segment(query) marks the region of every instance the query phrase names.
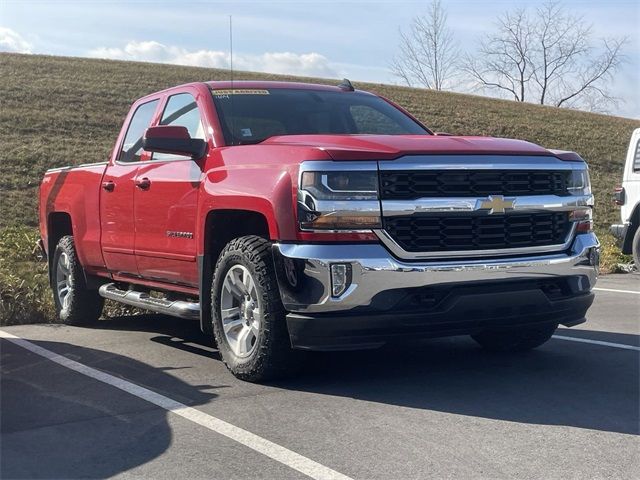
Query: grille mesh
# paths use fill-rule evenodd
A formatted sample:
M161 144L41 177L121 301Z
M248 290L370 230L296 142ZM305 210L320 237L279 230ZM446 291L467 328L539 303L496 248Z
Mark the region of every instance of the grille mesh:
M539 213L496 215L463 215L451 214L446 216L420 215L384 218L384 228L393 239L405 250L411 252L432 252L491 249L502 249L563 244L570 231L571 223L566 212L543 212Z
M568 195L567 186L568 172L543 170L533 171L505 170L491 170L435 171L380 171L380 191L382 199L415 199L425 197L470 197L492 195L502 195L506 196L521 195Z

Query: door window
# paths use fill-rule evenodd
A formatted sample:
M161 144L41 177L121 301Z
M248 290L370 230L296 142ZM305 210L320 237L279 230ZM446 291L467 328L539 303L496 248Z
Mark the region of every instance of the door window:
M640 140L639 140L636 145L635 153L633 162L633 171L636 172L640 172Z
M201 119L200 112L195 99L191 94L184 93L171 96L168 100L161 119L160 125L182 126L187 128L191 138L205 139L204 131ZM190 158L184 156L171 154L157 153L153 153L152 160L169 160Z
M119 162L138 162L143 151L142 146L142 141L145 131L150 125L157 106L158 100L154 100L138 106L129 124L125 138L118 156Z

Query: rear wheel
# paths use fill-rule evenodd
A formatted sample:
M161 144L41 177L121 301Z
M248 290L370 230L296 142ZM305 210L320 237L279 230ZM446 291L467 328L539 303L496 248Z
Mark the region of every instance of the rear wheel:
M283 376L290 373L298 366L301 352L292 351L286 325L285 312L280 299L273 261L271 255L271 244L265 239L255 236L247 236L232 240L221 253L215 269L212 292L213 333L223 361L230 371L237 377L244 380L256 382Z
M558 326L557 324L532 327L520 328L512 330L496 331L484 331L471 337L484 348L493 351L501 351L510 352L531 350L545 343L552 337Z
M55 306L59 318L64 324L79 325L85 325L95 323L102 313L104 299L98 295L97 291L87 289L83 270L77 256L72 236L64 236L58 243L55 250L52 263L52 284Z

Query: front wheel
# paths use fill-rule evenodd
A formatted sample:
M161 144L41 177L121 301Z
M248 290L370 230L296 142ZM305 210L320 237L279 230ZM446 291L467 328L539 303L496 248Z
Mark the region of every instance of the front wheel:
M55 306L59 318L63 323L73 325L87 325L96 322L102 313L104 299L98 295L96 290L87 289L83 269L77 257L73 236L65 236L58 242L53 256L51 277Z
M292 351L286 325L285 312L281 302L271 251L271 244L265 239L255 236L247 236L233 239L221 253L216 266L213 280L212 299L213 330L216 342L223 361L229 370L238 378L254 382L267 380L286 375L299 366L300 352Z
M558 326L557 324L532 327L525 327L511 330L497 331L484 331L471 337L484 348L493 351L514 352L531 350L543 344L549 340L555 332Z

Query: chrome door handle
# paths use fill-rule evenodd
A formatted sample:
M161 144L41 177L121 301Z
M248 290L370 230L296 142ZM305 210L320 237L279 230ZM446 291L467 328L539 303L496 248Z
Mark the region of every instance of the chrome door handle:
M146 190L150 188L151 182L148 178L144 177L145 178L137 179L135 183L137 187L143 190Z

